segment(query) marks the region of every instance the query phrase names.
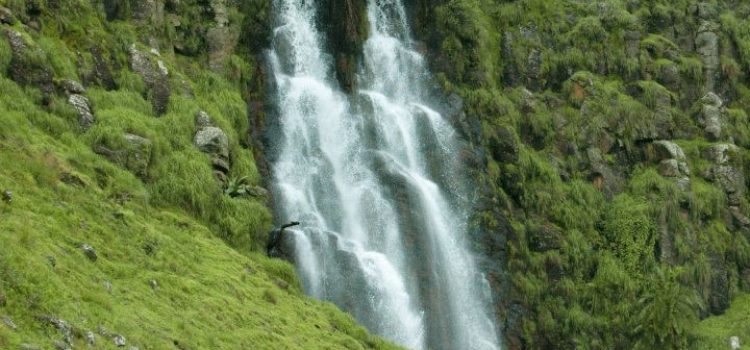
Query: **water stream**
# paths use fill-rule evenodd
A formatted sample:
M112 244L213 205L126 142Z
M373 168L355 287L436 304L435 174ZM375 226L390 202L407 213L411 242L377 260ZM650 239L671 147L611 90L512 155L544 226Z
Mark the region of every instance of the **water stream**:
M316 28L316 2L308 0L275 0L274 9L277 23L269 56L274 75L279 128L272 165L273 185L278 215L282 221L299 220L303 225L287 232L294 235L297 267L308 295L333 302L350 313L370 330L410 349L493 350L500 348L482 275L477 271L466 241L468 214L464 176L457 160L457 135L451 126L431 105L433 100L426 87L430 77L423 57L415 50L403 4L397 0L369 0L367 5L370 35L364 46L363 61L358 74L358 91L346 95L337 85L331 56L325 50L324 36Z

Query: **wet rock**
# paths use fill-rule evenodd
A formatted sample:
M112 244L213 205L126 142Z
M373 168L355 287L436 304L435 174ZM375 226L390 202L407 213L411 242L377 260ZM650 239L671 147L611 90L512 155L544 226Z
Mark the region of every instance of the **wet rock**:
M15 24L16 20L12 12L12 11L7 8L3 7L0 7L0 24L6 24L11 25Z
M68 99L69 104L75 109L78 115L78 122L80 127L84 129L88 129L94 124L95 120L90 104L89 100L86 96L78 94L71 94Z
M156 290L158 287L158 282L155 280L149 280L149 286L154 290Z
M18 327L17 326L12 319L8 316L2 316L1 318L4 325L11 329L12 330L17 330Z
M2 194L2 200L7 203L10 204L12 203L13 199L13 192L10 190L4 190Z
M96 252L94 248L88 244L83 243L80 247L86 257L93 262L97 261L98 257Z
M114 335L112 338L113 343L118 347L124 347L126 344L126 340L124 336L120 335Z
M135 72L140 75L147 89L147 94L152 104L154 112L158 117L166 112L171 94L171 87L169 81L169 72L163 61L157 59L153 59L147 54L137 49L135 45L132 45L129 50L130 56L131 69Z

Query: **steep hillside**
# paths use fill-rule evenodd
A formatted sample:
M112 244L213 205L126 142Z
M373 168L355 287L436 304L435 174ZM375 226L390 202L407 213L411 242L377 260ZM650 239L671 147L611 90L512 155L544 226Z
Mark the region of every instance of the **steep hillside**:
M423 0L412 3L415 30L424 43L443 88L462 98L467 115L455 119L474 144L480 204L477 224L485 229L477 247L489 258L484 262L494 282L500 317L510 349L715 349L729 346L729 336L739 336L744 343L750 342L748 328L736 324L749 309L741 296L750 290L750 226L748 198L750 155L750 50L750 5L742 1L667 1ZM698 320L727 313L726 317Z
M267 191L263 189L253 155L248 109L262 94L253 55L259 52L268 22L268 2L248 1L241 6L225 1L0 1L0 200L0 349L98 348L169 349L386 349L394 347L370 335L339 309L304 297L291 265L261 255L271 223Z

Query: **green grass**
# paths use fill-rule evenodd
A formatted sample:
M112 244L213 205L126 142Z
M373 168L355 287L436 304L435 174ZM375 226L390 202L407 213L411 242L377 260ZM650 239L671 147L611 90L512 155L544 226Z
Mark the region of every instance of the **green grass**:
M734 336L738 336L742 343L743 349L750 341L750 312L750 294L744 294L735 298L730 308L724 315L711 317L701 321L695 330L697 341L691 347L691 349L701 350L708 349L728 349L730 337Z
M96 45L103 51L119 89L109 91L94 84L86 87L97 121L88 131L79 128L76 114L61 93L46 98L34 85L20 86L6 77L12 54L4 35L0 36L0 191L13 191L12 203L0 202L0 300L0 316L7 316L19 327L15 330L0 322L0 349L17 349L23 343L49 348L64 335L38 318L48 314L65 320L74 328L74 348L86 348L84 332L96 332L97 349L116 349L110 336L99 335L99 327L124 336L129 344L146 349L393 349L397 348L370 334L334 305L306 298L290 263L266 258L262 253L272 214L263 199L234 198L224 195L222 185L214 178L209 157L193 146L195 112L208 111L214 124L227 132L231 157L230 177L246 177L252 186L262 183L249 142L245 96L259 91L244 91L255 67L236 55L229 66L239 77L206 71L199 58L178 57L166 52L161 57L170 69L173 92L166 115L155 117L141 77L129 70L126 49L136 40L136 26L124 21L108 23L85 1L56 2L60 16L55 16L52 2L40 1L43 10L40 32L16 25L34 50L34 62L49 68L56 81L67 78L81 81L94 68L89 46ZM146 174L134 174L123 165L93 152L95 144L116 150L126 148L125 132L148 138L152 143ZM23 1L0 0L26 21ZM84 243L95 247L99 259L90 261L79 246ZM187 0L183 5L198 8Z
M3 94L0 103L5 125L0 134L0 188L13 191L13 202L0 204L0 289L8 304L0 308L0 314L10 316L19 327L16 331L0 325L0 348L17 348L22 342L48 347L63 335L36 318L43 315L52 315L68 321L76 330L96 332L100 326L126 337L129 343L146 349L173 349L175 341L187 348L256 349L393 348L382 341L369 335L350 318L331 305L311 300L302 294L291 265L255 253L243 254L230 247L201 221L189 216L190 210L150 206L149 202L158 202L138 178L90 151L85 138L76 134L69 122L40 110L12 83L0 77ZM84 242L97 249L98 259L94 262L88 260L79 247ZM115 348L112 340L96 335L100 348ZM79 178L76 184L67 184L61 181L65 173ZM186 159L167 159L177 164L191 164L190 156ZM74 346L85 347L83 337L76 336ZM237 217L246 213L229 211L224 215ZM200 191L200 185L190 184L191 191ZM50 125L57 129L55 133L45 132ZM158 285L155 289L149 284L153 279ZM254 211L267 211L262 206ZM214 183L211 177L203 182ZM263 223L248 223L259 227Z

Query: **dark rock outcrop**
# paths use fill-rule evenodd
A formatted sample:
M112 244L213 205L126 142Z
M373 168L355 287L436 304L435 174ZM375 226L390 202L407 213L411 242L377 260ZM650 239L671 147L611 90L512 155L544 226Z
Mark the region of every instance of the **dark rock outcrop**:
M166 113L172 91L169 80L169 72L164 62L156 57L155 53L145 53L137 49L135 45L132 45L129 50L130 56L130 64L133 71L140 75L147 89L147 96L152 104L154 113L158 116L162 115Z
M354 91L356 86L356 75L361 53L362 45L368 36L368 27L366 5L366 0L324 0L319 6L318 22L327 37L328 44L335 60L336 75L342 88L348 92Z
M12 56L8 73L13 80L21 85L36 87L40 89L45 96L46 99L55 93L54 80L54 74L50 66L45 53L27 42L21 33L11 29L6 29L4 33L11 47Z
M194 144L203 152L208 154L211 158L211 163L214 170L214 174L221 183L226 183L228 179L227 177L231 166L231 162L229 144L229 139L224 131L212 125L210 118L205 112L201 111L196 114L196 124L198 128L194 138Z

